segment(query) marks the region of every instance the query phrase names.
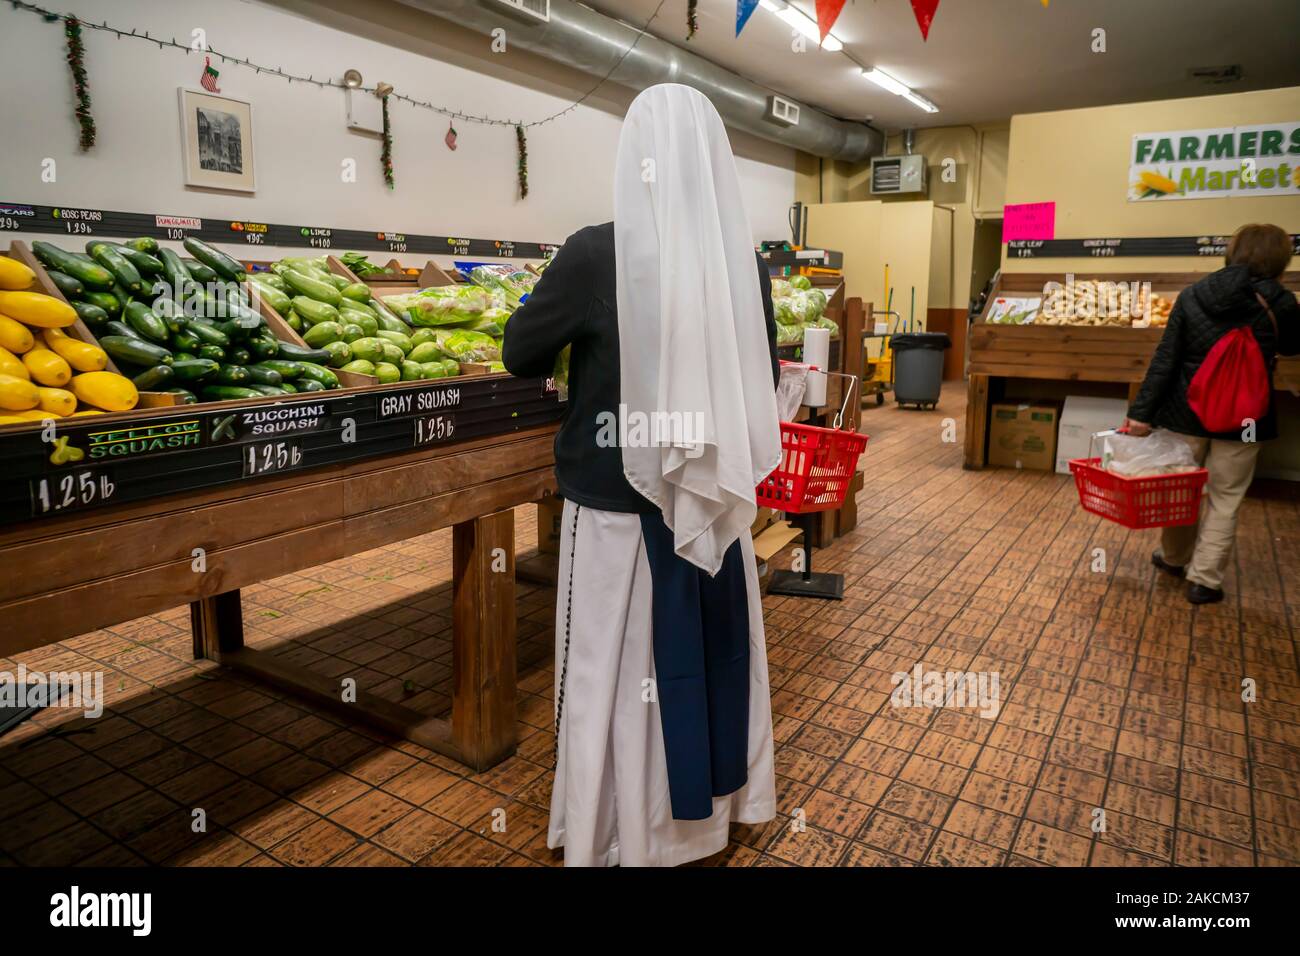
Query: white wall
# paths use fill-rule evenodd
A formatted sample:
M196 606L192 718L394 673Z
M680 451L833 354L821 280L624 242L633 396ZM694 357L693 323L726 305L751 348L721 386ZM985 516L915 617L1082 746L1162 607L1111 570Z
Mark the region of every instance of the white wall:
M453 153L442 144L448 118L400 103L391 104L396 189L390 192L382 182L379 140L347 131L343 91L296 84L214 59L222 94L253 103L256 195L193 189L183 186L177 86L197 88L203 57L85 29L86 62L99 140L90 154L80 154L61 26L4 5L0 12L0 136L0 202L69 205L113 210L557 243L577 228L612 218L612 170L623 108L632 94L612 88L560 119L528 131L530 194L524 201L516 197L514 130L456 121L460 147ZM594 79L560 71L525 54L491 55L484 37L450 36L458 30L395 5L366 1L364 15L384 28L333 17L348 33L270 6L235 0L99 0L82 6L82 16L184 42L196 26L205 29L210 47L297 73L339 77L349 66L360 70L368 86L380 79L415 97L499 117L531 119L554 113L588 90ZM794 151L733 132L732 137L755 239L785 237L787 210L794 197ZM341 162L350 156L358 161L358 183L341 183ZM57 182L42 182L42 160L56 160Z

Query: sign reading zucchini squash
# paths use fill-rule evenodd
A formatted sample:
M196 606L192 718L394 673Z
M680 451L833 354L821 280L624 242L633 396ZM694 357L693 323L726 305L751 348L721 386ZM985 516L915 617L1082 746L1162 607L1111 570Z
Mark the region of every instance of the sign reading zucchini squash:
M1252 196L1300 195L1300 121L1246 126L1133 134L1130 154L1129 201L1198 199Z

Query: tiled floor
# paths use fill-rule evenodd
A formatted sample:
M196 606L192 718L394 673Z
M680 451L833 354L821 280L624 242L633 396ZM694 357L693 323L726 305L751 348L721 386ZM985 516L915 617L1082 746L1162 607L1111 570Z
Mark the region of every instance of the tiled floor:
M774 597L765 601L775 720L780 818L766 826L736 828L731 847L708 863L728 865L1294 865L1300 862L1300 507L1293 492L1253 497L1244 506L1226 603L1195 610L1147 563L1155 533L1130 533L1082 513L1069 480L1044 473L960 469L963 392L949 387L935 413L868 407L865 428L871 435L858 529L815 557L818 567L846 574L846 598L840 605ZM561 858L544 847L551 779L552 591L520 586L519 753L478 776L414 745L386 740L191 657L187 609L145 618L0 662L0 669L104 670L110 706L99 721L50 710L0 740L0 862L9 864L444 865L556 865ZM446 709L450 671L449 534L439 533L266 583L244 593L249 642L326 673L356 675L362 685L432 713ZM959 708L893 707L891 675L919 664L927 671L998 672L1001 694L996 718ZM529 508L518 520L521 551L534 539ZM1243 703L1242 680L1253 680L1258 700ZM196 808L203 811L207 833L193 833Z

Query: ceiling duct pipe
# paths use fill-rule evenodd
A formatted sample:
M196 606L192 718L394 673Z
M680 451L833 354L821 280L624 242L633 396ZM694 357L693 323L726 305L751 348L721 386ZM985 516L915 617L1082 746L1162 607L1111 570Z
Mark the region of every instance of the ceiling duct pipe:
M509 45L544 57L596 77L606 76L626 53L626 57L610 77L611 81L638 91L656 84L672 82L692 86L709 97L728 126L786 146L829 159L859 162L884 152L884 136L877 130L864 124L841 120L802 104L797 125L781 126L767 118L770 91L695 54L679 48L646 32L638 42L639 28L603 15L573 0L549 0L549 22L532 22L512 15L508 6L498 0L400 0L403 4L483 34L504 26L509 29Z
M913 154L916 133L915 128L907 128L903 133L903 146L905 154L909 156Z

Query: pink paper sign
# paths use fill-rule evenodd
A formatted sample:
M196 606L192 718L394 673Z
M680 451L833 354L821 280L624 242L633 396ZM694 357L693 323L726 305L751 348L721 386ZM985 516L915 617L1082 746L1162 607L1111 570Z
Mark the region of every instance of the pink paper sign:
M1050 240L1054 238L1055 218L1055 202L1039 202L1037 203L1009 204L1004 206L1002 242L1025 240Z

